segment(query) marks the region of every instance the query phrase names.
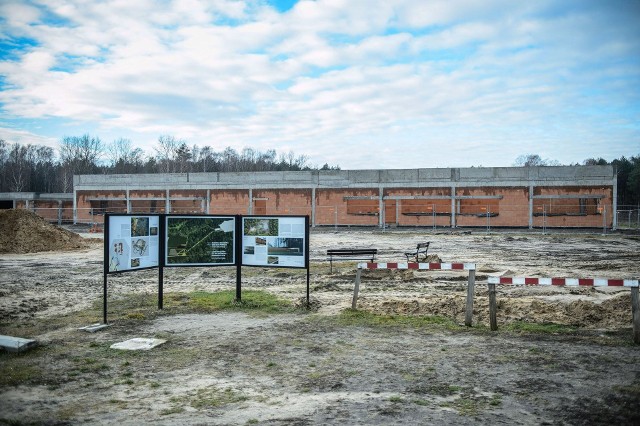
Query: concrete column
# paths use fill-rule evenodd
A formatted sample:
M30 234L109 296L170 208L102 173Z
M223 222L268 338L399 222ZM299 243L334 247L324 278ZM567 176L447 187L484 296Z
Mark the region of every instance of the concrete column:
M316 190L314 186L311 190L311 200L312 204L311 211L311 223L312 227L316 227Z
M612 184L613 188L612 201L612 230L616 230L617 228L617 170L613 178Z
M77 224L77 191L75 188L73 191L73 221L74 225Z
M62 201L60 200L58 200L58 225L61 225L62 223Z
M456 193L456 188L455 186L451 186L451 228L455 228L456 226L456 197L455 199Z
M130 214L131 212L130 192L129 190L130 189L126 189L126 210L127 214Z
M396 226L399 226L400 208L400 206L401 200L399 199L396 200L396 220L395 222Z
M166 192L165 209L165 213L171 213L170 196L170 192L167 188Z
M210 214L211 193L211 190L209 189L207 189L206 202L206 214Z
M379 216L378 214L379 222L379 226L380 228L384 228L385 223L384 214L385 213L384 208L385 208L384 203L383 197L384 189L381 185L379 188Z
M529 185L529 219L528 221L529 225L529 229L533 229L533 199L534 189L533 185Z
M249 190L249 202L248 211L248 215L252 215L253 213L253 192L251 187Z

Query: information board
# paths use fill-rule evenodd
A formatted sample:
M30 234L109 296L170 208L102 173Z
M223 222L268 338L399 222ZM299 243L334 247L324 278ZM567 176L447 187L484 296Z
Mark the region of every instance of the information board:
M107 250L108 272L116 272L139 269L159 267L159 232L160 220L159 216L145 215L107 215L108 225L105 229L109 234L104 236L108 242Z
M166 216L166 233L165 266L210 266L235 265L235 216L198 216Z
M306 246L307 230L305 224L305 217L271 217L262 216L258 217L242 217L242 264L252 266L306 268Z

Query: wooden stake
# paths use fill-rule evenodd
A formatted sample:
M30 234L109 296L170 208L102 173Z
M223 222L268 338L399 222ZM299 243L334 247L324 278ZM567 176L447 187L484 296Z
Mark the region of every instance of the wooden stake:
M498 329L497 324L497 310L496 297L495 284L489 284L489 299L490 321L490 330L495 331Z
M358 267L356 274L355 282L354 291L352 302L352 309L356 309L357 307L357 302L361 277L362 269Z
M631 287L632 314L633 320L633 340L636 344L640 343L640 304L639 287Z
M468 286L467 293L466 307L465 324L468 328L472 326L473 314L473 310L475 287L475 270L469 270Z

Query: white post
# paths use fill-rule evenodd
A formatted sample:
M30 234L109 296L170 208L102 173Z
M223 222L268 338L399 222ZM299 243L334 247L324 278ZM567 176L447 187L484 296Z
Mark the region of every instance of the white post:
M533 190L534 190L532 185L530 185L529 190L529 229L533 229Z
M334 225L336 231L338 227L338 213L337 206L338 205L334 206Z
M311 189L311 225L312 227L316 227L316 191L315 187Z
M78 190L74 189L73 194L73 223L74 225L77 224L77 191Z
M475 269L469 271L468 284L466 305L465 320L465 324L468 328L472 326L473 310L474 298L475 276Z

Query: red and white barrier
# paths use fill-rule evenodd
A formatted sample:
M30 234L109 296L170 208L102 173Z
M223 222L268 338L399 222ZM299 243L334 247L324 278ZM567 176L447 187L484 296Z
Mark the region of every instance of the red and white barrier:
M476 265L473 263L368 263L358 263L358 269L402 269L425 270L476 270Z
M608 286L627 287L639 287L639 280L621 279L612 279L590 278L586 279L578 278L545 278L523 277L506 277L488 276L488 284L526 285L569 286L585 286L604 287Z

